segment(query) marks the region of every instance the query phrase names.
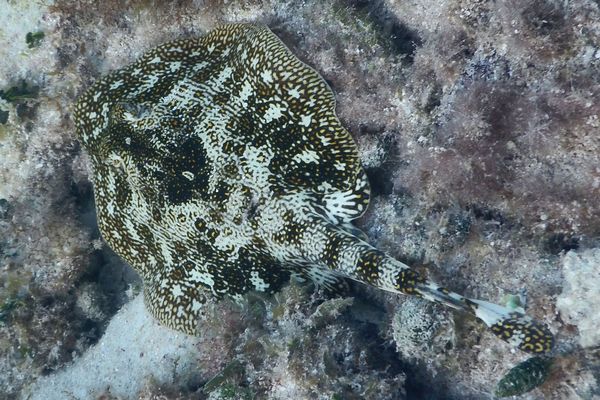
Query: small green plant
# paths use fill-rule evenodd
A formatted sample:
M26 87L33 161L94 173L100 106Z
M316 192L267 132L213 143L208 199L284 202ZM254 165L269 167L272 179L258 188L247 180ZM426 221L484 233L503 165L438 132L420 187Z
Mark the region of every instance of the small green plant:
M6 323L10 317L13 311L24 304L22 300L14 297L10 297L3 302L0 306L0 325Z
M25 41L30 49L33 48L38 47L41 43L45 36L44 32L40 31L36 31L38 32L28 32L26 35Z
M0 90L0 97L8 102L13 103L25 100L37 98L39 94L39 87L34 85L28 85L23 79L20 84L12 87L6 90Z

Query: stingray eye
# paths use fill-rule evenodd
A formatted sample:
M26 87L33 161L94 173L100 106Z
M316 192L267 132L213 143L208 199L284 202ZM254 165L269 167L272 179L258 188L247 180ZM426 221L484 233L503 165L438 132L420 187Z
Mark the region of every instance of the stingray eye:
M150 107L143 103L133 102L124 102L119 104L119 106L123 112L122 115L123 120L128 121L134 121L148 117L151 111Z
M125 164L123 159L117 154L113 152L108 155L106 159L106 163L111 169L111 170L122 173L125 173Z

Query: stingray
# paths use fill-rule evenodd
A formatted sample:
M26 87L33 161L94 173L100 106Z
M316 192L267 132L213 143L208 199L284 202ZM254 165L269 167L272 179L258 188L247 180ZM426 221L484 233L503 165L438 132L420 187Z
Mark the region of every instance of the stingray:
M333 292L343 287L350 279L390 292L415 295L471 314L483 321L495 335L526 352L539 353L550 351L554 341L548 329L524 314L521 309L511 309L480 300L466 298L432 282L413 269L370 245L351 222L365 213L369 200L369 185L353 139L336 117L334 94L318 73L295 57L268 27L249 24L232 24L218 27L201 38L172 41L147 52L136 62L99 80L81 96L75 107L74 119L79 139L90 157L99 228L106 243L142 275L146 307L164 325L189 334L201 334L196 328L207 303L227 296L239 301L249 291L275 293L293 277L308 279Z

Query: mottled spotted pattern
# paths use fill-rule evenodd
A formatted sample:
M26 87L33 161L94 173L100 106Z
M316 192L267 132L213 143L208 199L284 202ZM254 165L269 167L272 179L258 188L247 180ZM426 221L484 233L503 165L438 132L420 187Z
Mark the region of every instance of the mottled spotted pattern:
M551 350L553 343L552 339L547 336L545 331L539 327L531 320L517 313L513 313L509 317L499 321L491 326L491 330L498 336L526 352L539 353L547 352Z
M91 158L99 225L105 241L140 273L144 281L147 307L163 324L188 333L196 333L196 322L208 300L228 296L238 299L249 290L275 292L293 275L309 278L326 287L337 288L347 277L391 292L413 294L476 314L494 328L510 312L498 306L485 314L486 307L432 284L410 268L367 244L349 222L363 214L369 201L369 187L352 138L336 118L334 96L322 78L312 69L296 59L267 27L252 25L223 25L201 38L170 42L146 53L139 61L98 81L79 100L74 112L78 135ZM532 327L549 341L550 334L542 327L513 324L514 314L510 314L511 326L520 326L523 343L539 340L528 335ZM522 345L523 350L539 351Z

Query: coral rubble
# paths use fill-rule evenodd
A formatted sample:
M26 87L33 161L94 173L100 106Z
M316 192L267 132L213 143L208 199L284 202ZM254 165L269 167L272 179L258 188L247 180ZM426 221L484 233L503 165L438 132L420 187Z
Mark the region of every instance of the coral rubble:
M525 359L468 318L422 302L356 287L350 298L326 299L293 285L271 298L249 298L244 308L218 303L202 323L206 335L167 344L174 334L151 327L145 336L128 332L123 317L142 308L139 297L115 315L116 311L139 291L139 278L101 242L97 228L87 159L76 140L72 117L74 100L99 77L135 61L143 52L169 40L199 36L223 22L256 22L268 25L300 59L318 70L335 92L339 118L354 138L373 189L370 208L358 224L373 244L459 292L500 302L516 299L537 319L548 324L557 338L557 353L545 382L521 397L527 399L589 399L600 396L598 338L592 328L599 308L595 305L600 223L599 119L600 11L597 1L514 0L499 2L472 0L375 0L275 1L213 0L102 2L57 0L50 2L3 1L0 5L0 196L0 398L36 397L71 388L76 398L85 398L88 389L101 398L369 398L492 399L495 383ZM74 375L104 344L111 344L116 363L127 358L136 364L115 379L114 391L79 380L81 391L60 378ZM184 342L182 364L166 357L149 371L140 354L126 351L144 348L142 340L156 344L145 348L158 354ZM131 391L121 390L120 378L128 381ZM101 375L111 381L111 374L100 365Z

